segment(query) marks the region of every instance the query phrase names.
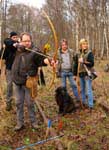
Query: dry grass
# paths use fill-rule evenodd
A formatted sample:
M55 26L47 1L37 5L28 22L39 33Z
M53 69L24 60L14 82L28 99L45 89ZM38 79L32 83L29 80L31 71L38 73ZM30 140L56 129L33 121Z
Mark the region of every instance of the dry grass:
M58 110L56 103L54 99L54 92L56 87L60 85L60 83L59 79L55 79L55 83L49 91L48 88L49 84L52 77L51 76L46 69L43 70L49 74L46 74L47 87L38 87L38 95L37 99L41 105L46 115L47 116L52 119L52 125L55 129L58 135L59 134L63 133L65 135L61 139L63 143L64 147L65 150L108 150L109 148L109 116L108 112L106 112L99 106L99 102L102 101L106 102L108 106L109 104L105 95L104 89L106 89L106 92L109 97L109 73L104 73L103 71L104 61L101 61L96 63L96 69L98 72L99 76L93 83L94 92L94 96L96 101L94 108L94 110L90 113L83 109L80 109L76 112L69 115L63 116L65 117L60 118L63 124L62 128L60 131L58 127L59 123L59 121L57 115L57 108ZM13 110L10 112L6 112L5 109L5 95L6 91L4 91L0 101L1 102L0 111L0 121L1 119L0 128L0 149L3 150L13 150L17 147L27 144L36 142L43 139L46 131L46 127L43 122L43 120L38 111L36 106L36 110L37 118L39 123L39 127L38 131L31 129L29 122L27 113L27 109L25 107L25 112L26 128L23 130L19 132L14 132L14 130L13 129L16 123L16 114L15 105L13 106ZM54 142L54 140L43 145L36 146L31 149L33 150L56 150L56 148ZM5 81L3 85L2 83L3 89L1 90L6 89ZM71 91L71 89L68 90Z

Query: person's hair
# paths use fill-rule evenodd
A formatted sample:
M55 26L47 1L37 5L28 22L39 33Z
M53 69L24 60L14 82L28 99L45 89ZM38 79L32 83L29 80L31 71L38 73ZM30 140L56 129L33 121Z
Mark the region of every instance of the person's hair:
M32 42L32 37L30 33L26 32L24 32L20 34L20 39L22 42L22 37L25 35L29 36Z
M82 38L79 43L79 47L81 50L81 46L83 43L87 43L88 45L88 40L84 38Z
M80 40L79 44L80 46L84 43L88 43L88 40L84 38Z
M68 45L68 41L66 39L62 39L60 43L61 48L62 47L62 43L66 43L64 44Z

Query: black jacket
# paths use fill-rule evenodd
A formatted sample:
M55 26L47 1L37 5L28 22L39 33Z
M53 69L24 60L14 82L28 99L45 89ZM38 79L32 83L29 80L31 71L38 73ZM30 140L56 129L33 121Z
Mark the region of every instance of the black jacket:
M86 68L90 68L88 69L92 68L94 65L94 56L92 52L90 51L92 50L89 50L85 52L84 55L85 55L84 59L89 62L90 62L89 64L85 63L87 64L83 63L88 67ZM77 75L78 67L78 59L82 56L82 52L81 49L79 53L75 55L74 60L74 75L76 76ZM87 72L85 71L85 75L87 75ZM85 68L83 69L85 70Z
M18 52L18 54L16 54L15 60L13 64L12 70L12 74L13 82L17 84L18 85L25 85L27 77L30 76L36 76L38 71L38 67L42 66L46 66L46 64L44 62L45 57L30 51L25 50L22 52Z
M11 70L13 62L14 62L16 52L17 48L16 48L12 45L17 42L13 41L11 38L6 38L4 41L5 46L5 50L3 55L3 59L5 59L6 63L5 61L6 65L6 69Z

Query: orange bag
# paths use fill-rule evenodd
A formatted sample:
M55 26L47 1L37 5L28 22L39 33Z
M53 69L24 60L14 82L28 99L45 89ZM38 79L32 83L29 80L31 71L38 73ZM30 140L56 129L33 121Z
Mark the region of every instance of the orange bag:
M31 91L31 97L34 99L37 95L37 86L38 80L38 76L34 76L32 77L28 77L28 79L26 81L26 87L30 89Z

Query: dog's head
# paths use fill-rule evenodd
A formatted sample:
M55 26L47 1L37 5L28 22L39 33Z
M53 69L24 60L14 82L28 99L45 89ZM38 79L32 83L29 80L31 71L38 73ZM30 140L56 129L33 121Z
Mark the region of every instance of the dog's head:
M61 86L59 87L55 90L56 95L60 95L65 96L67 92L66 88Z
M64 101L64 100L66 96L67 91L65 87L59 86L55 91L55 99L58 105L63 107Z
M63 109L64 112L69 112L75 108L75 105L72 98L68 93L66 88L61 86L59 87L55 90L55 99L57 103L58 106Z

